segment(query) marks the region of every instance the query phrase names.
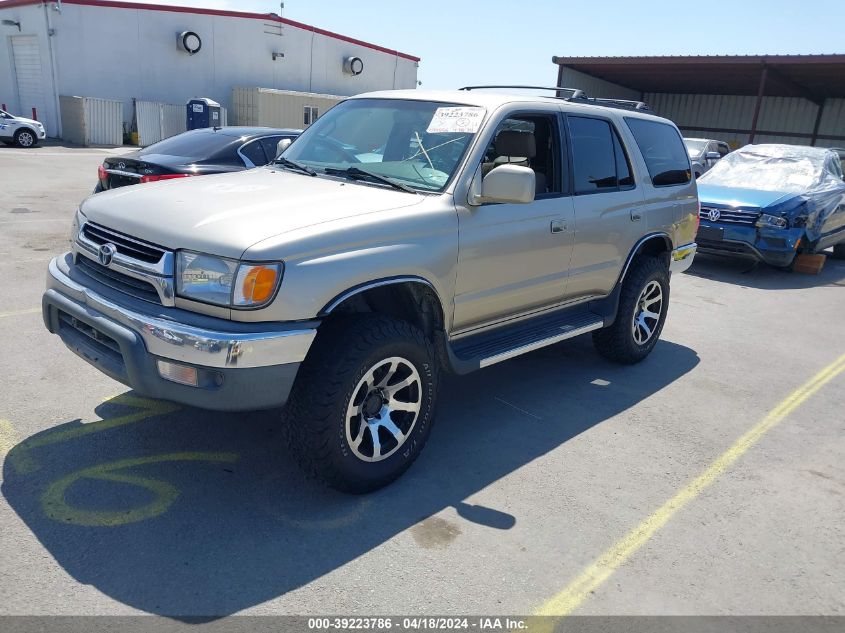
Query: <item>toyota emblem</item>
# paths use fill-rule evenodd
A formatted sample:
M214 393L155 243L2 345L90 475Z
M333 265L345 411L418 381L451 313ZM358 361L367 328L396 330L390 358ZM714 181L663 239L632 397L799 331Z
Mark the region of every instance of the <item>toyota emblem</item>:
M104 266L109 266L112 261L113 257L117 251L116 246L110 243L107 243L100 246L98 253L98 259L100 263Z
M715 222L719 220L720 218L720 211L717 209L709 209L708 212L708 218L711 222Z

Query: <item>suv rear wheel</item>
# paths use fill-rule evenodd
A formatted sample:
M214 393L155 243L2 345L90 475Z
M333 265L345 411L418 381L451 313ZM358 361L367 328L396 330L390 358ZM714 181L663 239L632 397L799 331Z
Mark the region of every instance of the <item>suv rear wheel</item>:
M285 426L291 450L304 470L334 488L344 492L363 493L383 487L399 477L419 455L430 433L437 391L437 366L432 345L417 328L406 322L385 315L367 314L333 319L322 324L313 347L300 369L288 403Z
M662 331L668 309L669 295L669 275L665 263L657 257L638 257L632 264L623 282L616 319L612 325L593 332L593 342L598 352L607 359L626 364L632 364L643 360L653 349Z

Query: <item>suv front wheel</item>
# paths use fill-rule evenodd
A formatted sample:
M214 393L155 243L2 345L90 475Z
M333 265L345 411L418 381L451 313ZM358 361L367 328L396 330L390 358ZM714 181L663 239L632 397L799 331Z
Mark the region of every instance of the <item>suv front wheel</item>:
M15 133L14 140L17 146L24 148L29 148L34 147L37 143L37 138L34 132L28 129L20 129Z
M285 427L292 452L304 470L334 488L348 493L365 493L385 486L400 476L417 458L430 433L437 390L437 366L432 345L418 329L407 322L384 315L366 314L331 319L321 326L313 347L300 369L288 403Z
M594 345L601 355L611 360L625 364L632 364L643 360L655 346L663 328L668 308L669 296L669 276L666 264L660 258L640 256L634 261L623 281L616 318L612 325L593 332Z

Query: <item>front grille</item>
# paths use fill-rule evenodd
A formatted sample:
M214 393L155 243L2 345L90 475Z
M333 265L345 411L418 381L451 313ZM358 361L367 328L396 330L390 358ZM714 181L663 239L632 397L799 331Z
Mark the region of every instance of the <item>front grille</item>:
M732 208L714 208L701 206L699 217L704 221L749 226L754 226L762 212L758 210L747 210ZM711 211L717 211L719 214L719 219L711 221L710 216Z
M161 299L154 286L147 282L106 267L80 254L76 260L77 267L82 272L98 282L119 291L143 300L161 305Z
M698 246L702 251L708 250L712 250L741 255L754 255L755 251L749 246L739 242L719 241L696 239Z
M82 229L82 234L90 241L98 245L110 243L115 246L118 253L130 258L148 263L158 263L165 254L166 249L153 244L130 237L92 222L86 222Z

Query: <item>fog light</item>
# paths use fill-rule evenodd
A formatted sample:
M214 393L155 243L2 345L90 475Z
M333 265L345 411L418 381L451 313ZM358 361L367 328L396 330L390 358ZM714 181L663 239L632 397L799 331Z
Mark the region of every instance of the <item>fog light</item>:
M157 365L160 376L165 379L173 382L194 387L198 386L198 376L196 368L160 360L158 360Z

